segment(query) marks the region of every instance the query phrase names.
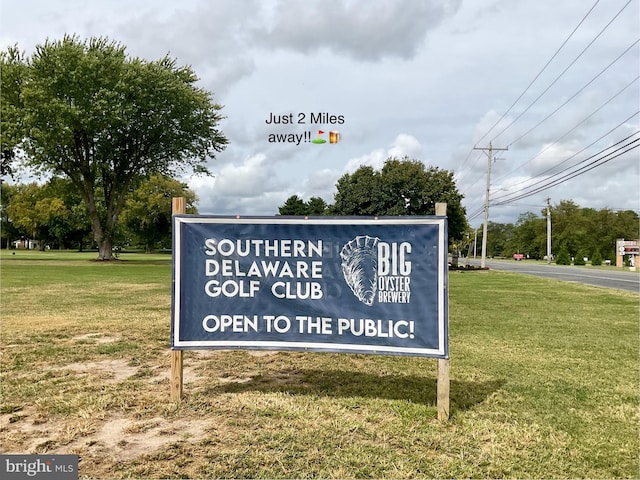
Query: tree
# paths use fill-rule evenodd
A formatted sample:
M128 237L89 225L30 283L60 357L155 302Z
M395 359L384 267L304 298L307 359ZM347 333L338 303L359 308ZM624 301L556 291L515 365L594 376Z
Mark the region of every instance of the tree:
M188 188L187 184L163 175L155 174L142 184L128 197L121 215L122 222L140 244L145 246L145 251L149 252L158 245L164 248L171 246L171 231L172 197L185 197L186 213L192 214L197 212L195 205L197 201L197 195Z
M322 198L318 197L311 197L307 203L307 207L308 211L307 215L312 216L322 216L327 215L328 211L328 206L326 202Z
M140 184L141 180L155 173L170 174L186 170L207 174L206 161L225 148L227 140L217 128L221 106L214 104L210 93L196 86L197 77L190 67L179 67L173 59L165 57L155 62L129 57L122 45L104 38L93 38L84 42L73 36L65 36L61 41L49 41L37 46L32 58L24 58L11 49L0 58L0 69L7 69L21 80L2 84L12 102L7 109L13 113L9 120L19 142L5 142L12 151L25 151L24 161L40 170L69 178L78 190L88 210L94 239L98 247L98 260L113 259L112 246L118 220L128 193Z
M292 195L287 199L283 205L279 207L279 215L306 216L322 216L327 214L328 210L328 205L321 197L311 197L307 203L302 198L297 195Z
M461 240L467 229L465 210L461 203L463 197L456 188L452 172L434 167L426 168L422 162L405 157L401 160L394 158L387 159L382 169L378 171L369 166L362 166L353 173L343 175L338 181L336 187L335 202L329 209L332 214L337 215L397 216L404 215L435 215L435 203L447 202L448 229L450 240Z
M8 48L6 52L0 52L0 176L13 176L12 162L16 159L16 148L21 139L21 133L24 127L21 112L22 101L20 95L26 74L26 67L23 57L16 46Z
M307 206L302 198L297 195L292 195L287 199L283 205L279 207L279 215L306 215L307 210Z
M54 234L49 227L49 222L60 225L65 214L64 203L59 199L54 199L47 196L44 187L32 182L31 184L18 186L16 192L7 208L7 213L12 222L24 235L39 241L40 248L44 249L46 243L54 238Z
M4 247L9 248L11 240L18 238L23 234L19 229L12 221L8 214L8 205L11 203L14 196L18 191L18 186L6 183L0 180L0 234L1 242L0 247Z
M508 224L496 223L490 221L487 225L487 232L486 253L488 257L503 256L508 255L507 247L514 234L514 224ZM481 231L478 237L478 242L482 243L482 233Z
M583 266L581 265L586 265L586 261L584 259L586 258L586 254L585 254L583 249L579 249L576 255L575 255L573 264L576 265Z
M558 254L556 258L556 264L559 265L571 265L571 259L568 251L566 247L562 246L564 247L561 247Z
M28 236L39 241L41 249L47 244L61 248L69 247L73 243L78 244L82 250L82 241L91 228L86 211L79 196L75 193L69 180L54 177L42 186L36 183L15 186L15 193L11 196L7 209L8 220L19 230L13 236Z
M511 237L506 242L504 255L511 256L515 253L522 253L528 256L528 258L541 259L546 252L546 220L538 217L533 212L527 212L519 216L515 226L513 228Z

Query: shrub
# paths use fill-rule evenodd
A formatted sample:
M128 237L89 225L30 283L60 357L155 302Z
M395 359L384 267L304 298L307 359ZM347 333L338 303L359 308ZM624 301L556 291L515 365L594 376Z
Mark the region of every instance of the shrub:
M595 250L592 256L591 263L592 266L601 266L602 264L602 257L599 251L600 250Z
M556 264L559 265L569 265L571 264L571 260L568 252L566 248L562 247L560 250L556 259Z
M586 256L582 250L579 250L576 254L575 258L574 259L574 265L586 265L586 263L584 259Z

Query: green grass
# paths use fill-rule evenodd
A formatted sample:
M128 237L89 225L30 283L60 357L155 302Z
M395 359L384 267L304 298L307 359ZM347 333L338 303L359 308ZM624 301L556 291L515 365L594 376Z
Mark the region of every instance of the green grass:
M2 301L0 452L80 454L80 477L103 478L231 477L236 478L639 478L639 296L635 294L501 272L450 272L451 421L443 425L436 420L436 360L406 357L286 352L264 354L244 351L185 352L185 398L179 405L169 401L169 328L171 268L169 255L122 254L122 261L105 264L90 261L94 254L0 252Z

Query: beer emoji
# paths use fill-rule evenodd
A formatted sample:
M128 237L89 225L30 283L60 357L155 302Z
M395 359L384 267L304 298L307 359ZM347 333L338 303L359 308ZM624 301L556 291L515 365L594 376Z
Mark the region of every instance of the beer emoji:
M341 138L340 132L333 130L329 132L329 143L331 144L335 144L339 142Z

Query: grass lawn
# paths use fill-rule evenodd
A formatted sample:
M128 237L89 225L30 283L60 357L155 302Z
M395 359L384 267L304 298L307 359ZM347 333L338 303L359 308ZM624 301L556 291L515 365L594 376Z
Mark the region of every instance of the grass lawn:
M0 453L79 453L81 478L175 478L179 477L326 478L639 478L639 466L639 295L496 271L450 273L451 420L443 425L436 420L436 360L407 357L293 352L203 351L184 353L185 395L181 404L172 403L169 397L171 265L170 255L121 254L121 261L106 264L88 261L96 254L0 252L1 335L0 352L2 395L0 410Z

